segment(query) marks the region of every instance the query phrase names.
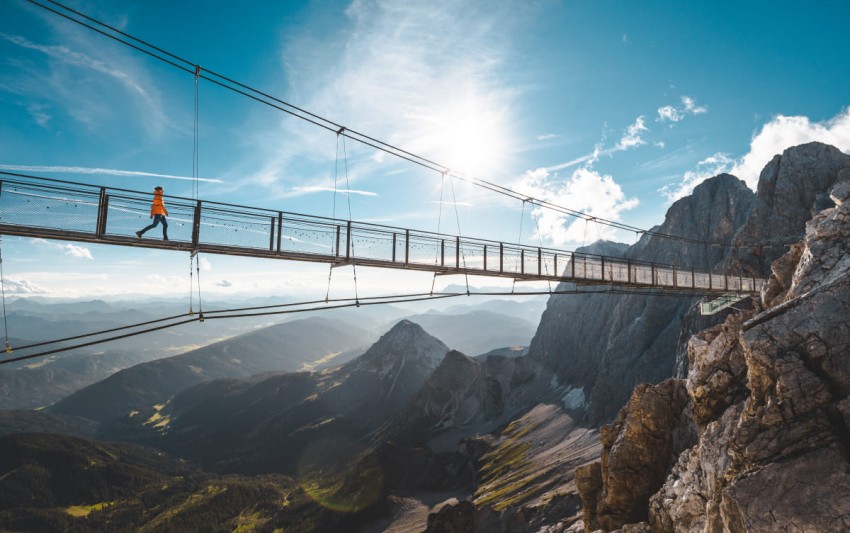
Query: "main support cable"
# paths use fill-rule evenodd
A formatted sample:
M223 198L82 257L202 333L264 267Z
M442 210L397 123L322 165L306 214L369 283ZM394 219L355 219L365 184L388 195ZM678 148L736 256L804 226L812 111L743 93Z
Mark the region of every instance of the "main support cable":
M223 75L204 68L204 73L198 72L198 77L236 93L330 131L344 130L343 136L404 160L440 173L449 172L452 176L485 189L519 200L533 199L538 206L587 221L591 219L617 229L628 231L705 246L734 249L745 248L783 247L794 243L760 244L726 244L668 234L659 231L643 229L617 221L600 218L537 198L529 197L502 185L457 171L451 171L449 167L357 131L345 128L335 122ZM183 58L53 0L42 0L66 12L60 11L35 0L26 0L32 4L100 34L190 74L197 72L197 65ZM83 20L67 14L72 13ZM100 27L84 22L88 21Z

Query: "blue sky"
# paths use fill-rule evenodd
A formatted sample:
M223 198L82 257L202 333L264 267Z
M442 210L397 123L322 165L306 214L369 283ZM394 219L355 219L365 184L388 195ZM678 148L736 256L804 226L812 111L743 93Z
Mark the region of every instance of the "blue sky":
M645 228L660 223L669 203L709 176L728 170L754 186L761 168L784 147L819 139L850 151L850 75L846 29L850 6L846 1L800 2L449 2L189 2L88 0L68 5L202 65L355 129L451 167L565 206ZM5 0L0 9L0 168L50 177L142 190L163 184L168 194L191 196L192 156L194 81L192 77L19 0ZM333 214L333 176L337 147L335 135L201 81L199 174L201 198L328 216ZM605 237L633 243L634 236L537 210L456 181L459 222L450 203L440 209L441 175L347 142L352 218L426 230L441 230L500 240L532 242L569 249ZM3 243L4 266L12 294L75 297L141 294L178 295L188 290L187 258L180 254L5 237ZM204 291L224 296L267 294L325 295L327 266L206 256L203 263ZM357 276L364 293L411 292L430 288L430 275L361 270ZM337 269L332 294L349 295L352 274ZM346 216L345 195L337 196L337 216Z

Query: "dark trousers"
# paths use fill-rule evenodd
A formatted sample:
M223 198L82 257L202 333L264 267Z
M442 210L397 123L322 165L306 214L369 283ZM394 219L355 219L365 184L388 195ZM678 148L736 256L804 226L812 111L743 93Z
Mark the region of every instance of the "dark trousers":
M147 231L154 228L161 222L163 227L163 238L168 240L167 231L168 226L165 215L156 214L153 219L153 223L141 230L140 233L143 234Z

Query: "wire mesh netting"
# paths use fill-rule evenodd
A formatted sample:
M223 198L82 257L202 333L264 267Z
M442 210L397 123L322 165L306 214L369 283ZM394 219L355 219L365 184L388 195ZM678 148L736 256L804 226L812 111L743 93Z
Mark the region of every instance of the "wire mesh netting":
M99 206L99 191L83 191L60 187L32 186L25 184L4 183L0 203L0 214L4 224L45 228L49 229L88 232L95 232Z

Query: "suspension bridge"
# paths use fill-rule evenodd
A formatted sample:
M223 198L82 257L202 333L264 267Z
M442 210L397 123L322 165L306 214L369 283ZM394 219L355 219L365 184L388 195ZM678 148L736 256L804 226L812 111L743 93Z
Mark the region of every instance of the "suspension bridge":
M438 275L461 274L531 281L573 282L577 284L659 289L707 294L753 294L760 290L762 280L663 264L403 228L178 197L167 197L169 240L162 240L157 227L140 239L134 233L148 223L152 193L57 180L0 171L0 234L7 235L134 247L323 263L336 267L348 265L433 272Z

